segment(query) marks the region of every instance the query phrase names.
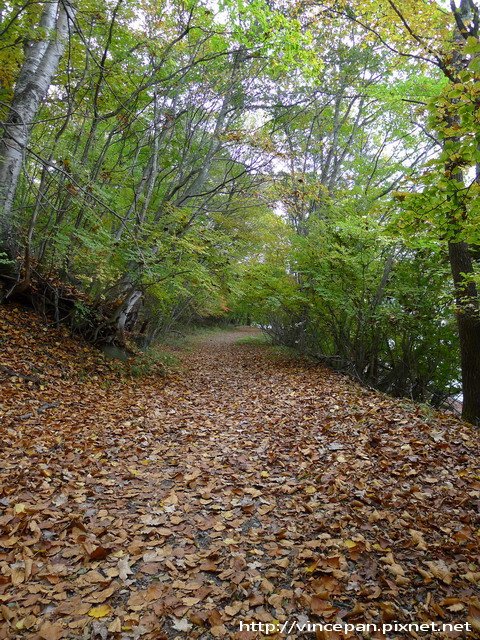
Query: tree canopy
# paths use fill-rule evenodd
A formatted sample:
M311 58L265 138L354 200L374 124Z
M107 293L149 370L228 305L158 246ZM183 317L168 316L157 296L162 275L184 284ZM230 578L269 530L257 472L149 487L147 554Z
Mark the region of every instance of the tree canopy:
M479 8L473 0L445 4L432 0L372 0L290 2L259 0L190 1L136 0L25 2L8 0L0 11L0 221L4 298L26 297L91 340L148 343L180 323L219 318L260 324L278 342L295 347L383 391L439 406L463 389L463 417L472 422L480 421L480 321L478 295L480 154L479 83L480 65Z

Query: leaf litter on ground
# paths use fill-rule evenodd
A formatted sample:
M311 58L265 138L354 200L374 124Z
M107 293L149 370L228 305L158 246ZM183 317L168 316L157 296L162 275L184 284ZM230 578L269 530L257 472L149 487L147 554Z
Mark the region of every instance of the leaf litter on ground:
M478 431L448 414L427 412L414 404L372 392L323 367L285 355L272 356L261 342L236 341L250 332L221 332L196 341L195 348L184 353L182 368L165 377L152 375L138 380L121 374L96 350L68 336L65 330L46 327L33 312L13 305L1 308L1 360L2 439L0 513L0 639L120 638L232 638L243 640L263 637L260 632L240 630L240 623L293 620L367 622L471 622L473 638L480 634L478 507L480 503ZM353 633L319 632L318 638L358 637Z

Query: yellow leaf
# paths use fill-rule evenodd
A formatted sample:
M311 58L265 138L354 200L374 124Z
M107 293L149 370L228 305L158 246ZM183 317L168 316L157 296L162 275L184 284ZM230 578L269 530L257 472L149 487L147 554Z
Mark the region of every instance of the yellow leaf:
M88 612L88 616L95 618L102 618L108 616L112 611L112 607L107 604L103 604L96 607L92 607Z
M351 549L357 546L357 543L354 541L350 539L346 539L348 540L344 540L344 546L348 548L349 549Z
M269 477L269 473L266 471L262 471L260 474L261 477L263 478L267 478Z
M127 467L128 471L135 477L141 475L139 471L133 467Z
M26 506L28 506L24 503L16 503L14 507L14 514L16 515L27 512L26 511Z
M317 561L308 566L305 570L305 572L309 574L313 574L317 568L319 562L317 559Z
M21 627L17 627L19 623L16 624L17 628L26 629L30 629L37 624L37 619L34 615L30 614L31 615L28 615L20 621L21 623Z

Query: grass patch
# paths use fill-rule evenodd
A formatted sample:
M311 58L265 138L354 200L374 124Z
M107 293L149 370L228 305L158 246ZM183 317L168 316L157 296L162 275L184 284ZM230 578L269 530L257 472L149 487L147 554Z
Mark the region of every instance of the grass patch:
M270 354L273 358L277 358L302 360L306 359L306 355L302 354L297 350L295 348L283 345L272 345L270 350Z
M168 351L164 350L161 345L155 345L145 351L131 357L125 362L120 361L112 362L110 366L116 371L117 375L141 379L150 376L165 376L173 371L178 369L180 362L178 357Z
M262 333L257 335L251 335L240 338L234 344L241 345L268 346L272 346L272 342L270 337L266 333Z
M174 355L156 346L147 350L135 358L134 362L130 363L130 374L134 377L140 378L149 375L155 374L164 376L179 366L179 359Z
M262 332L261 334L246 336L238 339L234 344L241 345L247 345L268 347L265 352L266 357L272 360L301 360L307 357L294 348L288 346L276 344L273 342L271 337L267 334Z
M196 342L205 337L225 332L232 331L235 327L232 325L224 325L202 326L187 325L174 330L161 338L157 344L162 345L183 351L191 351L194 347Z
M235 325L231 325L226 324L226 325L199 326L193 326L185 328L184 330L187 335L194 336L199 336L199 337L226 332L229 332L235 329Z

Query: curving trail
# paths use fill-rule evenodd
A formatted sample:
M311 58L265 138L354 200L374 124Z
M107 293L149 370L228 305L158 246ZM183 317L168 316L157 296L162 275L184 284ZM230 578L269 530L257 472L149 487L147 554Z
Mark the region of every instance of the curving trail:
M3 403L0 538L0 638L147 638L262 638L261 627L249 632L245 625L343 621L350 624L439 621L479 623L478 522L474 513L480 497L477 433L446 414L434 415L407 402L370 392L328 369L282 355L271 347L237 342L253 330L211 333L181 353L182 369L166 378L120 379L114 368L88 347L76 344L62 332L41 327L33 314L14 307L2 312L1 326L4 343L1 396ZM362 637L360 632L321 631L306 635L294 628L288 637ZM424 637L478 637L472 632L420 634ZM415 637L401 632L377 638Z

